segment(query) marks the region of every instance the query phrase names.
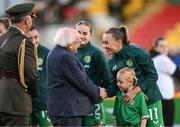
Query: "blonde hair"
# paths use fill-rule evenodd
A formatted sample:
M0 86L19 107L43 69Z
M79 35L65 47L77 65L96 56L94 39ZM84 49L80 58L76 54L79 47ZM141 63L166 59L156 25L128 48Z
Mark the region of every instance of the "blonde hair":
M134 80L133 85L136 86L137 82L136 74L134 70L134 69L126 67L118 71L117 75L117 79L121 73L122 74L125 75L128 81L133 80L133 82Z

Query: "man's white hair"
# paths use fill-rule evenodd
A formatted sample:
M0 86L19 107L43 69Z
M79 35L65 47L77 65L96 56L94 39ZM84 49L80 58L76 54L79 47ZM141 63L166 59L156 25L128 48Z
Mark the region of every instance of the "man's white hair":
M57 32L57 33L54 39L54 43L59 45L63 47L66 47L74 42L75 42L76 39L79 35L79 33L77 32L78 31L72 28L60 28Z

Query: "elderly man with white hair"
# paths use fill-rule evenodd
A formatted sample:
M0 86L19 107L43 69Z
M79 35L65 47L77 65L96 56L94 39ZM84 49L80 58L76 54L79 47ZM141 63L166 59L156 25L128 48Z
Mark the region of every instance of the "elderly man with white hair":
M103 88L99 88L95 85L92 82L88 77L83 67L78 59L74 55L78 48L80 44L80 36L78 32L74 29L70 28L61 28L57 33L55 37L54 42L58 44L53 48L48 57L47 61L48 83L48 110L49 116L52 121L54 126L81 126L82 118L90 113L91 107L93 103L99 99L101 95L105 94L104 90Z

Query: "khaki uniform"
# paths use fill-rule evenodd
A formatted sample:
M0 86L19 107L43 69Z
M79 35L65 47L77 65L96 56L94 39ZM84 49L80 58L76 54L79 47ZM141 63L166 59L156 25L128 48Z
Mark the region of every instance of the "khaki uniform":
M0 113L4 113L13 115L18 116L29 116L32 111L31 96L33 97L37 95L37 87L36 83L39 76L39 74L37 70L37 65L35 56L36 54L33 43L23 35L21 31L17 28L12 26L7 32L0 37L0 47L1 45L0 52L0 100Z

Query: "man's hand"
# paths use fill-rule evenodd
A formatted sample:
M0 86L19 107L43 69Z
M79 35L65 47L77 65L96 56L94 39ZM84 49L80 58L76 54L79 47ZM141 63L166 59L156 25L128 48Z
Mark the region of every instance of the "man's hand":
M106 89L99 87L100 89L100 95L101 99L105 99L107 96Z

